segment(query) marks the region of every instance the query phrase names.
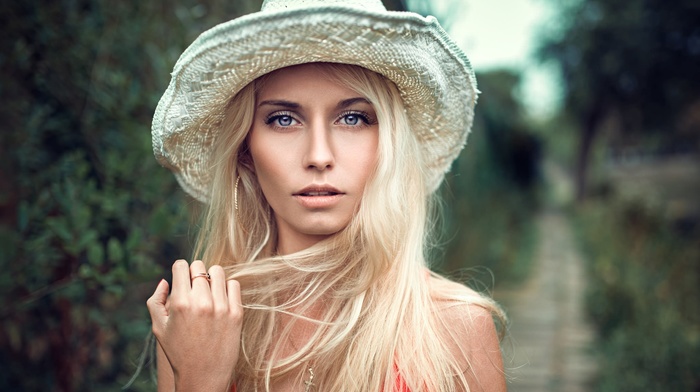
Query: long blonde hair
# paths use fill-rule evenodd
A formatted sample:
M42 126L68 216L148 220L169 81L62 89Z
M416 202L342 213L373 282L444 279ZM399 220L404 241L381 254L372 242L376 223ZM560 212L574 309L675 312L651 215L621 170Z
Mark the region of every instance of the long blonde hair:
M430 224L431 198L426 189L419 145L411 129L399 91L393 83L381 75L356 66L323 63L317 69L367 98L374 105L379 125L378 158L356 213L345 229L307 249L290 255L275 255L276 232L274 213L266 201L254 174L246 140L254 115L256 91L265 81L263 77L245 87L231 100L213 156L211 199L194 253L209 265L222 264L230 278L240 282L245 310L240 355L234 371L236 383L240 391L267 390L274 379L293 372L300 374L308 362L314 363L316 390L359 391L393 391L399 374L411 391L454 391L457 384L468 391L462 368L440 332L447 328L438 304L479 304L502 318L499 308L491 300L464 289L434 289L429 283L425 253ZM283 354L284 342L289 342L293 321L283 329L278 322L281 314L314 323L316 327L311 339L291 355ZM323 302L323 314L311 318L305 315L313 303Z

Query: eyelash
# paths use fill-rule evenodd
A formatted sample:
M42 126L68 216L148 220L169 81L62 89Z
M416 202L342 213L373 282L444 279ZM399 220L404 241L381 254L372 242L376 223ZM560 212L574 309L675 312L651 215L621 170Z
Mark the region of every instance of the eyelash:
M276 128L287 128L291 126L292 126L292 124L285 126L284 126L277 124L273 124L274 122L279 120L279 119L287 117L289 118L294 122L298 122L294 117L292 113L290 112L274 112L267 116L265 120L265 124L267 125L271 125Z
M373 125L375 122L369 115L368 113L361 111L348 111L341 113L337 121L342 121L340 120L345 119L350 116L355 116L359 118L359 120L363 122L365 126L369 125ZM353 127L358 125L354 125L345 124L343 125Z
M357 117L363 124L340 124L349 127L357 127L362 126L373 125L377 122L368 113L361 111L349 110L351 111L346 111L340 114L335 122L337 123L348 117L353 116ZM276 122L283 118L288 118L293 122L300 122L294 118L293 112L274 112L267 116L264 121L266 125L270 125L276 128L288 128L294 125L293 123L285 126L274 122Z

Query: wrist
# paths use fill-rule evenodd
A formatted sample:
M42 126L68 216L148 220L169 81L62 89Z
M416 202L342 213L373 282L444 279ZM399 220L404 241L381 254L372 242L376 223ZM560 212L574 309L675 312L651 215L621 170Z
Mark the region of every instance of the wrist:
M218 392L216 391L225 392L230 392L232 384L233 384L231 379L227 380L217 379L211 377L204 379L196 379L188 377L179 377L175 376L175 391L180 392L196 392L207 391Z

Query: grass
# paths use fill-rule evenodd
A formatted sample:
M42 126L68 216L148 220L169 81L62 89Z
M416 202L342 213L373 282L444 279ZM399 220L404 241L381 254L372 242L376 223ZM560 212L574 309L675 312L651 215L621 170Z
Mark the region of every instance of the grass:
M599 334L599 349L604 362L600 367L599 391L694 391L700 389L700 315L697 311L700 307L700 243L698 230L679 232L657 212L640 203L612 200L590 202L580 209L575 218L578 236L589 262L590 284L587 297L587 310Z

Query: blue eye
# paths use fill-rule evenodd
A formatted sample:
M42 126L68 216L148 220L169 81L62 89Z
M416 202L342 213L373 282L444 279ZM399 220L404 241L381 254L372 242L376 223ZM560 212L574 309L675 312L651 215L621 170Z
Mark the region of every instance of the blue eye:
M268 116L265 120L265 124L267 124L275 127L284 128L290 127L299 123L291 114L282 113L278 113L274 113Z
M357 125L360 120L359 116L354 114L349 114L345 116L344 117L345 123L348 125Z
M285 116L279 116L273 120L277 120L276 121L279 126L286 127L292 125L293 121L292 117L290 116Z
M372 124L368 115L362 112L350 112L342 114L338 121L340 124L353 127Z

